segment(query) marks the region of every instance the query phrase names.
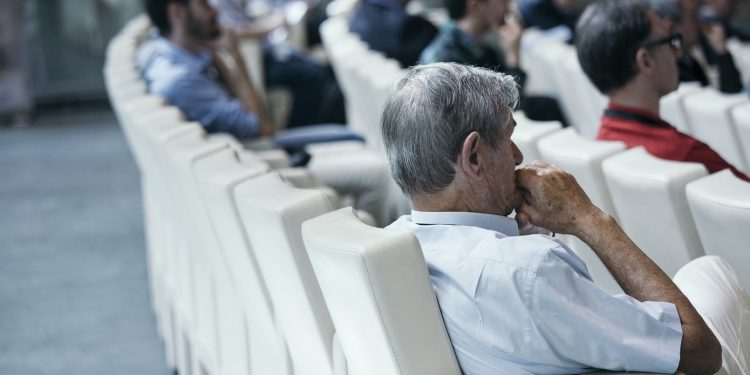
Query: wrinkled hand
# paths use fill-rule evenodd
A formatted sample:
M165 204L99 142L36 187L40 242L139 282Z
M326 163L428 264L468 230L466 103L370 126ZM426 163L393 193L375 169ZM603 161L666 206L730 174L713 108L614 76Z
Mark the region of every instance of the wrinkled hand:
M525 228L530 224L547 228L553 232L576 235L583 232L586 228L588 219L601 212L590 200L573 176L559 168L540 161L536 161L516 171L516 185L523 198L523 203L516 209L519 228Z
M723 54L727 52L726 41L726 32L722 24L716 23L707 23L701 25L701 29L707 40L713 49L717 54Z

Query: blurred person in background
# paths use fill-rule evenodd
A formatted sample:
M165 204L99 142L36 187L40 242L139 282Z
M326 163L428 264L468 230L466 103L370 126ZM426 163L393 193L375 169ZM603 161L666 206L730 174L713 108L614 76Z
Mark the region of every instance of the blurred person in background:
M330 69L314 60L307 54L291 44L268 36L285 36L288 12L300 13L300 7L307 9L307 4L300 1L275 4L260 0L210 0L218 12L218 19L222 26L235 32L240 39L249 38L260 39L262 44L263 86L270 88L282 88L290 90L292 94L292 106L286 127L290 128L317 123L345 123L343 96ZM303 14L294 14L297 18Z
M208 133L226 132L243 141L272 134L273 130L268 122L252 82L247 73L233 33L219 29L216 10L205 0L145 0L146 8L153 25L158 28L160 36L140 47L138 61L150 92L161 96L183 111L188 120L200 122ZM314 154L308 165L311 172L325 184L342 194L351 194L355 200L355 207L371 214L378 223L385 224L398 215L391 203L391 183L383 156L365 149L353 149L342 157L340 152L325 152ZM324 125L281 131L273 139L276 145L283 146L284 140L307 139L311 141L331 141L361 138L342 127ZM236 74L232 75L217 54L220 49L224 49L237 66Z
M572 33L575 28L575 24L578 15L572 4L572 0L519 0L519 12L523 20L524 24L528 29L534 27L545 31L559 27L563 27L568 29Z
M750 42L750 25L740 23L735 19L738 13L739 0L705 0L699 14L701 21L708 23L718 23L722 25L728 38L736 37L744 42Z
M350 23L350 31L358 36L373 50L381 52L388 57L396 60L405 68L416 64L422 51L427 47L437 34L439 30L431 23L422 17L408 14L406 8L409 0L362 0L359 5Z
M602 121L597 138L624 142L628 148L642 146L651 154L662 159L702 163L710 174L728 168L739 178L750 182L750 178L723 159L719 154L704 143L677 130L659 117L659 102L662 97L677 89L679 75L676 61L681 52L681 35L670 32L669 25L661 20L645 1L633 0L610 0L592 4L585 10L578 23L576 44L579 61L585 73L600 92L608 96L609 104L602 117Z
M235 37L231 32L222 33L218 23L216 10L205 0L146 0L145 4L153 25L158 29L160 37L145 43L138 52L138 63L150 91L165 98L183 111L189 120L200 122L208 132L227 132L240 139L245 139L270 135L274 132L254 85L248 74ZM233 75L217 54L221 50L226 50L236 68L237 76Z
M521 68L520 44L523 28L519 17L509 10L510 0L443 0L451 20L444 25L437 36L421 55L420 64L426 64L440 62L452 62L486 68L505 73L514 77L522 93L526 79L526 74ZM547 97L522 95L520 108L524 111L527 117L533 120L546 121L556 120L565 123L564 119L556 100Z
M698 0L650 0L650 4L655 13L663 20L669 29L670 33L682 35L682 48L678 57L679 76L681 82L687 82L696 81L705 87L709 85L725 93L739 93L743 87L740 74L737 68L733 57L727 48L727 38L725 26L719 22L708 22L700 20L698 9Z

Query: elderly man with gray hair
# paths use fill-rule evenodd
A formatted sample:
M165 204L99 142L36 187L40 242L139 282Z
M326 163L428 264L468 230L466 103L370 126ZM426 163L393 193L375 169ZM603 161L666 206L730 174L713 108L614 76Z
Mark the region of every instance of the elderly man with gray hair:
M594 206L570 174L540 161L516 170L524 157L510 138L515 126L512 112L518 101L518 88L511 76L480 68L454 64L432 64L412 68L385 104L381 128L393 177L412 202L415 210L390 225L387 229L411 231L421 244L443 317L460 366L465 374L564 374L588 372L593 368L667 373L712 374L721 366L721 346L699 314L668 276L629 239L612 217ZM546 235L522 233L533 225L579 237L595 251L627 294L611 295L593 283L584 262L560 240ZM506 217L515 210L515 219Z

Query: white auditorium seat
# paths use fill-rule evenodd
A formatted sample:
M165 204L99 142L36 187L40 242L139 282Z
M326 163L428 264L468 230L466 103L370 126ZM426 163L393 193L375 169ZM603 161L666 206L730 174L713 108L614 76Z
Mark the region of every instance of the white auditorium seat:
M740 94L732 95L720 93L712 89L704 89L703 91L686 97L684 101L692 134L698 139L708 144L726 160L740 170L748 171L747 162L738 140L737 132L730 116L731 109L736 106L750 101L746 94Z
M684 99L691 95L701 92L702 88L698 82L686 82L680 84L677 90L661 98L659 107L660 117L680 131L687 134L692 134L684 105Z
M648 154L644 148L638 147L615 155L603 161L602 165L605 178L621 226L633 240L667 275L672 276L684 265L691 260L704 255L702 247L687 205L685 194L685 185L689 182L706 175L706 169L702 164L663 160Z
M674 282L689 300L702 317L719 341L722 347L722 368L716 375L750 375L750 306L750 299L730 264L736 268L740 265L716 256L704 256L692 261L680 269L674 278Z
M258 374L290 374L290 367L286 345L277 328L274 318L273 307L263 280L252 248L236 208L235 188L244 182L268 172L268 166L258 160L239 162L236 149L228 148L197 161L194 165L195 178L209 219L219 245L215 255L221 258L227 276L232 284L224 290L217 290L218 301L223 301L219 308L230 307L230 311L218 311L222 359L222 366L228 373L237 374L243 373ZM240 308L244 324L240 327L234 306ZM248 362L250 367L240 372L240 368ZM237 347L228 347L233 341ZM228 317L231 321L220 321ZM226 301L233 297L235 301ZM247 346L242 345L246 339Z
M616 218L616 213L602 171L602 162L607 158L625 150L625 146L622 142L602 141L592 140L581 136L573 129L565 129L540 139L538 146L542 159L565 170L573 175L595 205ZM587 264L590 273L596 283L608 291L615 293L622 293L621 289L599 258L586 244L576 238L571 238L568 242Z
M528 164L536 160L542 160L537 144L544 137L559 131L562 129L562 124L558 121L536 121L528 119L522 112L517 112L512 115L516 121L516 126L511 136L511 139L523 154L523 165Z
M742 283L746 289L750 291L750 183L741 180L734 176L731 171L725 170L689 183L686 188L687 200L704 249L707 254L720 256L730 262L735 268Z
M746 103L737 106L732 109L731 114L732 120L735 126L737 133L738 140L745 158L746 165L750 168L750 103ZM746 172L750 172L747 169Z
M565 74L565 80L561 82L563 95L570 96L569 103L573 105L573 110L578 121L574 126L581 135L591 139L595 138L599 129L603 112L607 105L608 99L606 96L599 92L583 71L576 54L574 53L569 55L561 61L562 66L562 70Z
M461 373L454 355L427 272L421 249L415 237L409 233L385 230L367 226L359 221L351 208L344 208L307 221L303 224L302 236L330 313L351 374L373 374L436 375Z
M331 211L335 206L321 190L295 188L286 182L276 173L271 173L243 182L235 189L236 204L274 307L276 321L287 342L295 375L325 375L344 374L346 365L341 351L334 348L334 327L302 240L301 227L304 221Z

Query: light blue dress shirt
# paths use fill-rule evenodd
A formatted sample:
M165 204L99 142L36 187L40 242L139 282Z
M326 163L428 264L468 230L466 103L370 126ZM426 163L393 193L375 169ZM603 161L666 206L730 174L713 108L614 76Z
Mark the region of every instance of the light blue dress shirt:
M446 327L463 373L471 375L524 374L565 374L590 372L592 368L665 373L674 373L678 367L682 332L679 316L674 304L663 302L641 302L627 295L612 295L596 286L592 281L585 264L577 255L558 239L543 235L519 236L516 221L502 216L463 212L425 212L413 211L411 216L403 216L387 229L406 230L415 234L422 248Z
M151 92L163 97L183 111L188 120L200 122L208 132L229 132L239 139L255 137L259 132L259 125L257 116L245 108L239 100L231 96L227 89L217 81L212 54L206 51L195 54L183 49L164 38L157 38L145 43L138 54L138 64Z

